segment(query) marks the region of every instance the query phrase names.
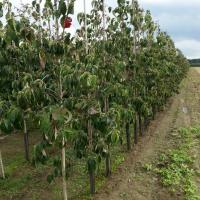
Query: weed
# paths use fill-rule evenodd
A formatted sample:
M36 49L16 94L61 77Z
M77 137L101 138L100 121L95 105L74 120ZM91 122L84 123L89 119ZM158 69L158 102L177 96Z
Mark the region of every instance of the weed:
M176 139L178 139L180 144L177 148L170 150L166 153L159 156L159 160L156 166L153 170L160 178L162 185L169 188L170 190L174 192L176 191L183 194L185 200L200 200L200 196L197 195L197 188L194 181L194 175L199 174L195 170L193 164L196 158L191 154L193 142L194 138L200 138L200 127L199 127L186 128L182 128L178 130L178 135ZM144 167L148 170L152 170L152 166L148 164Z
M146 164L143 166L144 170L148 171L152 171L153 167L153 165L151 164Z

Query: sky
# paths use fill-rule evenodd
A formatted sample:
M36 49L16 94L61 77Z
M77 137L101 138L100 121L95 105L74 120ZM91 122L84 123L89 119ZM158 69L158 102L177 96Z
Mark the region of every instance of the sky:
M150 10L153 16L154 20L159 23L162 30L167 32L171 36L175 42L177 48L181 50L187 58L200 58L200 0L142 0L138 0L139 4L146 10ZM83 11L83 0L76 0L75 7L75 14ZM19 7L21 3L31 3L33 0L10 0L13 5ZM117 0L104 0L108 6L114 6ZM90 2L92 0L86 0L87 4L87 12L89 12L91 7ZM75 23L71 31L75 33L76 25Z

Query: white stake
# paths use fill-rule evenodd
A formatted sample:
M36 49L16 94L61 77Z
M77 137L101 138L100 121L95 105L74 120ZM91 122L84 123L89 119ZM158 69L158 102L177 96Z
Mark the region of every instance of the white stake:
M0 152L0 167L3 180L4 178L5 180L5 175L3 163L1 151Z
M62 172L63 186L63 200L67 200L68 199L67 195L67 191L66 187L67 189L66 176L66 160L65 156L66 158L65 145L65 140L63 136L62 146L63 144L62 151Z

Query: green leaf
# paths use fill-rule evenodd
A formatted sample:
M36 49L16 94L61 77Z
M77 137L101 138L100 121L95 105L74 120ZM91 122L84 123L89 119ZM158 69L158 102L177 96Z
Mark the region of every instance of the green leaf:
M87 86L90 87L95 87L97 83L97 76L95 75L89 75L87 79Z
M0 20L0 29L3 28L3 24Z
M96 160L91 158L89 158L87 162L88 170L90 172L94 172L96 169Z
M49 113L45 113L47 112L43 113L40 117L39 124L40 126L40 130L44 133L49 133L50 132L52 128L51 124L50 117Z
M13 131L13 126L10 120L6 119L2 119L4 120L0 121L0 128L4 133L9 134Z
M47 178L47 180L49 184L53 182L54 178L54 176L52 175L48 175Z
M62 134L66 139L68 141L73 141L77 135L77 131L74 130L69 128L65 128L62 132Z
M80 25L84 20L84 13L80 13L77 15L77 19Z
M62 16L60 20L60 24L64 29L64 24L65 16Z
M74 12L74 4L75 0L71 0L71 1L68 6L67 13L67 15L72 14L73 16Z
M0 9L1 11L3 7L3 3L1 2L0 2Z
M65 16L67 9L66 2L65 4L64 0L60 0L59 5L59 11L60 15L61 15Z
M53 5L51 1L52 0L46 0L45 4L45 8L51 8L49 9L53 10Z
M36 4L36 12L39 13L40 13L40 4Z
M118 4L121 5L125 4L126 0L117 0Z
M3 10L0 9L0 17L3 17Z
M17 120L23 119L22 118L22 111L18 108L14 106L12 106L8 112L7 116L9 120L13 123Z
M114 130L113 132L112 130L111 137L111 142L114 144L118 142L119 140L119 136L120 134L118 130Z
M35 7L36 3L36 1L34 1L36 0L32 1L32 6Z

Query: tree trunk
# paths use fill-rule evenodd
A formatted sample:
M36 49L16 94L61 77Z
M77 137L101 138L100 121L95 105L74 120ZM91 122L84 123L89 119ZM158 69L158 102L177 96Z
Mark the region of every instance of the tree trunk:
M89 172L90 180L90 192L91 194L95 194L95 174L93 170Z
M127 146L127 150L130 151L131 149L131 145L130 132L130 124L128 123L126 123L126 132Z
M0 167L2 178L5 179L5 175L3 163L1 151L0 152Z
M27 130L27 126L25 118L24 121L24 142L25 154L25 158L28 162L30 160L29 155L29 136Z
M145 130L146 130L149 124L149 119L150 118L146 117L144 119L144 126Z
M63 144L62 149L62 177L63 191L63 200L67 200L67 191L66 187L67 189L66 178L66 162L65 147L65 140L63 136L62 146Z
M108 153L106 157L106 175L105 173L106 177L109 177L111 174L111 158L110 153L109 153ZM110 150L108 150L109 152L110 152Z
M140 136L143 136L143 127L141 114L140 113L138 117L139 123L139 132Z
M91 119L88 119L87 126L88 135L89 151L92 152L93 150L93 132ZM93 170L89 170L89 174L90 186L90 193L93 194L95 193L95 171Z
M134 143L137 144L138 142L138 129L137 116L135 116L134 130Z
M152 112L153 114L152 119L154 120L155 119L156 111L156 106L154 104L152 107Z
M89 171L90 185L90 192L91 194L95 194L95 174L94 170L90 170L92 171Z

